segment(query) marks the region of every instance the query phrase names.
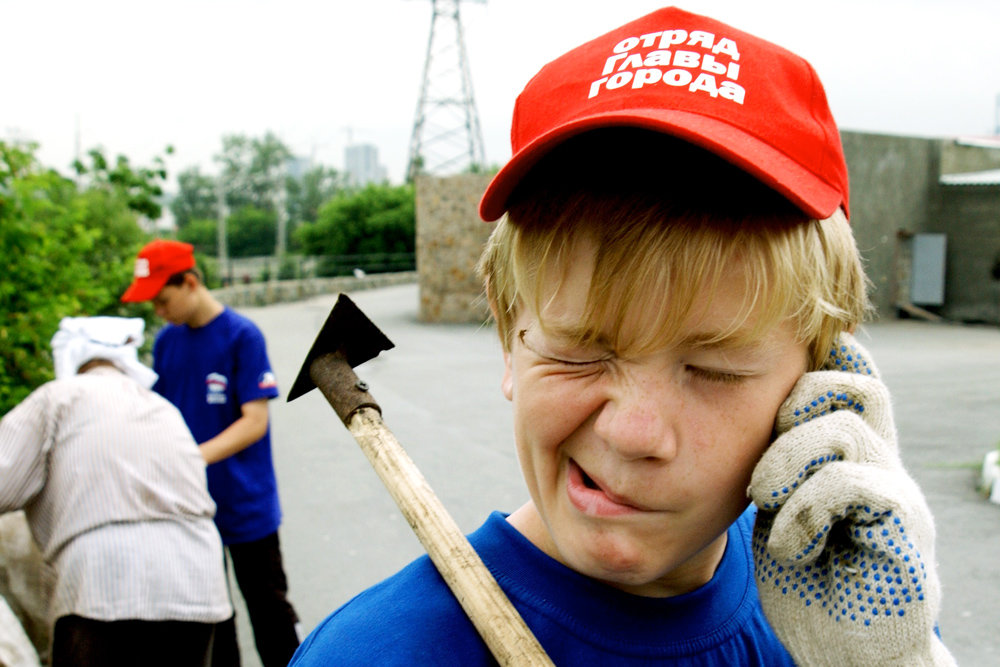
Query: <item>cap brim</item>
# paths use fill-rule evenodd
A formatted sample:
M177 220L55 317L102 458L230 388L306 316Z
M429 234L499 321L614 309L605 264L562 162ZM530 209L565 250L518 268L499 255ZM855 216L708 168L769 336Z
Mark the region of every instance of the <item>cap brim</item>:
M630 109L627 113L616 111L597 114L560 125L535 139L516 154L504 165L489 184L480 201L479 212L482 219L489 222L499 219L507 210L509 196L531 168L543 157L557 146L571 137L591 130L608 127L637 127L671 135L706 149L752 175L781 194L812 218L824 219L830 216L840 207L846 205L840 192L769 144L723 121L699 114L671 109Z
M156 297L163 288L170 276L166 276L162 280L157 278L150 277L135 280L120 298L121 302L138 302L149 301Z

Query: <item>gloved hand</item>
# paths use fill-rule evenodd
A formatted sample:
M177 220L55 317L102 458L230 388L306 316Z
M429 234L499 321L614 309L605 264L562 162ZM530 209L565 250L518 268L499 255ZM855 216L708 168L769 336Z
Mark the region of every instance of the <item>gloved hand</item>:
M779 410L776 422L777 437L755 468L748 492L758 508L753 538L756 575L762 608L779 638L800 665L882 666L955 665L954 660L934 631L940 603L940 587L935 568L933 519L921 491L904 469L899 455L889 396L867 352L848 334L842 334L823 369L803 375Z

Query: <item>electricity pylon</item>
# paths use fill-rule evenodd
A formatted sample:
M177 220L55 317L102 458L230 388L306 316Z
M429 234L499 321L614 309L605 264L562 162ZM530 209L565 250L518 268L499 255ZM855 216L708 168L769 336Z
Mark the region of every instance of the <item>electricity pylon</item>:
M433 12L420 92L410 144L407 173L407 180L412 182L418 173L449 174L485 166L483 142L474 99L459 10L461 0L431 0Z

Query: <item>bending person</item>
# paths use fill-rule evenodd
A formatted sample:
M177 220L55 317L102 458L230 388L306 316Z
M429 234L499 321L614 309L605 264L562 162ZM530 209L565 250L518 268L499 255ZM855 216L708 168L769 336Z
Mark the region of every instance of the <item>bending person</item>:
M50 616L54 620L52 665L208 665L215 625L233 615L226 588L221 540L212 520L216 508L207 490L204 461L179 411L150 389L157 375L136 360L144 325L140 318L64 318L52 341L56 379L39 387L0 421L0 512L24 508L33 534L57 577Z

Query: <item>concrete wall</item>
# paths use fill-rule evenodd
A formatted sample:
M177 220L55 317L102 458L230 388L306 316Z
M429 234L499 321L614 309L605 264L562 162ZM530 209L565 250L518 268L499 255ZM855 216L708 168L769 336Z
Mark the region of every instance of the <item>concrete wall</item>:
M994 264L1000 257L1000 185L960 186L940 186L941 205L929 225L928 230L947 234L945 302L940 314L951 320L974 322L1000 323L1000 281L993 279L991 274Z
M993 150L986 148L987 142L942 141L941 146L942 151L941 164L941 174L953 174L1000 169L1000 142L995 143Z
M480 220L477 212L478 202L490 179L487 174L461 174L447 177L418 176L416 183L416 236L417 270L419 278L419 318L427 322L484 322L488 317L488 308L475 269L482 248L494 226Z
M850 179L850 220L867 272L873 284L872 298L878 318L894 318L900 295L899 283L907 276L901 274L900 253L906 251L897 235L901 231L917 233L927 231L938 205L936 185L940 168L940 141L932 139L850 132L841 132Z

